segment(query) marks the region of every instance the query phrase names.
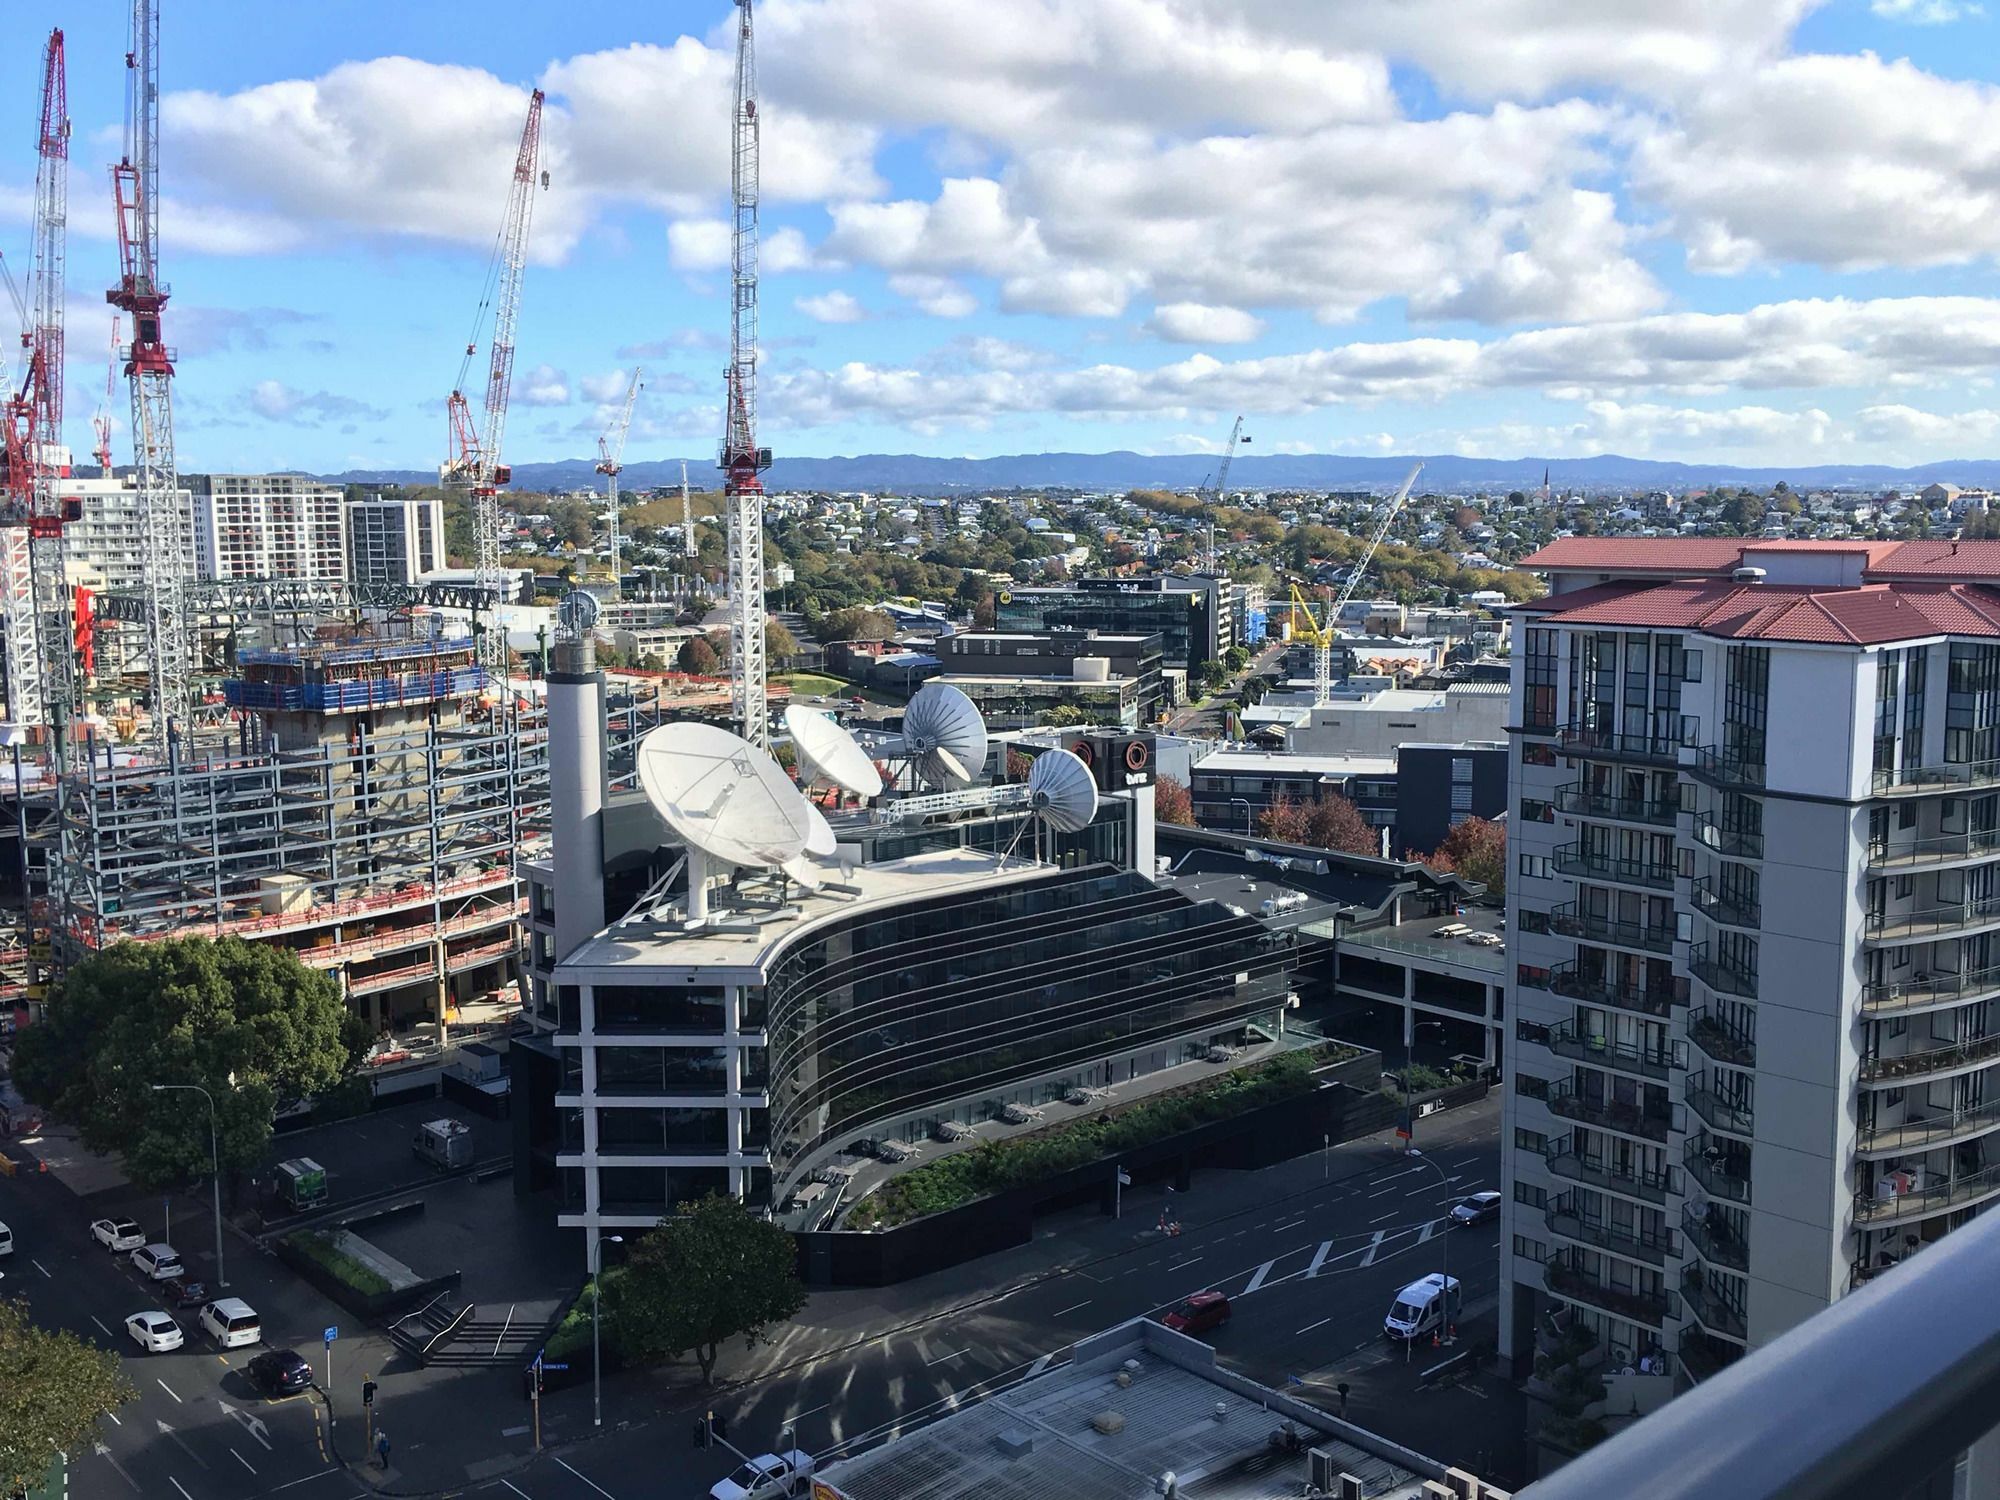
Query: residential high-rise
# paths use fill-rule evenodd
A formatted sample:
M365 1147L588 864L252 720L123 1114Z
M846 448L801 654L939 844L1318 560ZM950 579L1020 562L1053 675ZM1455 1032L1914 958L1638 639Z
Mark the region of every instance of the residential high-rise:
M1507 1086L1500 1340L1520 1369L1561 1323L1595 1334L1597 1354L1687 1386L1782 1333L2000 1198L2000 543L1834 543L1576 538L1526 559L1552 579L1550 597L1522 607L1512 683Z
M357 584L412 584L446 564L442 499L434 491L429 499L419 500L395 491L367 494L345 505L348 579Z
M342 488L298 475L190 475L195 502L195 556L200 578L231 580L295 579L324 582L344 581L347 575Z

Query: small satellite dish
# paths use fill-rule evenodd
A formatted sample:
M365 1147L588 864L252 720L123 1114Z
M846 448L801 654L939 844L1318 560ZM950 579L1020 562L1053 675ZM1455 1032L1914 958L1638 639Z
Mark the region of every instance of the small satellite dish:
M1097 787L1090 768L1077 756L1065 750L1056 749L1038 755L1031 766L1027 782L1032 810L1041 824L1059 832L1076 832L1089 825L1098 807Z
M639 746L638 763L639 780L653 808L689 846L723 864L745 868L776 868L802 855L813 832L811 807L776 761L737 736L712 725L688 722L664 725L651 731Z
M564 594L559 602L557 611L558 625L572 638L579 638L591 630L599 617L600 609L596 596L582 590L573 590Z
M941 789L970 782L984 772L988 747L986 728L977 708L966 694L954 687L933 681L922 686L909 702L904 715L903 752L919 776L930 788Z
M837 842L835 834L821 811L809 801L803 801L808 818L808 830L803 851L814 859L832 860L837 852Z
M806 779L826 782L865 800L882 794L883 780L865 751L845 728L828 715L794 704L784 710L784 723L793 740L801 773Z

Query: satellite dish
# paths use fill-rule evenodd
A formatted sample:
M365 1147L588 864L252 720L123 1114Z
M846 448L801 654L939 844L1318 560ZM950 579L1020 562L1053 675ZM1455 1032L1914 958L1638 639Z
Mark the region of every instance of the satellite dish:
M801 855L785 861L780 867L791 880L808 891L818 891L824 883L824 874L809 856Z
M921 779L931 788L943 790L952 785L969 783L984 771L988 747L986 729L976 706L960 689L935 681L924 684L910 700L904 715L903 751Z
M808 829L804 846L804 853L818 859L829 860L834 858L837 852L837 842L834 832L821 811L809 801L801 799L808 817Z
M583 590L572 590L563 595L557 607L558 625L572 638L579 638L591 630L599 617L600 609L596 597Z
M1076 832L1089 825L1098 807L1097 789L1091 769L1077 755L1058 749L1045 752L1035 758L1028 776L1030 805L1037 819L1045 826L1057 832Z
M689 847L723 864L745 868L776 868L802 855L814 833L811 807L776 760L734 735L713 725L685 722L657 727L642 740L638 755L638 777L652 807Z
M793 740L801 773L806 779L826 782L865 800L879 796L884 789L881 774L851 734L828 715L794 704L784 710L784 723Z

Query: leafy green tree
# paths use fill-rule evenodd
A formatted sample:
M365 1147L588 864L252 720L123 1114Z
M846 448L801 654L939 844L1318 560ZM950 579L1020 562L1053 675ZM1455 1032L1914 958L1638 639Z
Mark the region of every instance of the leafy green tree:
M797 656L799 648L796 638L786 625L772 615L766 619L766 650L768 658L776 662L787 661Z
M354 1065L366 1040L364 1023L349 1014L331 977L306 966L288 949L236 939L181 938L155 943L122 943L86 959L70 971L45 1020L21 1034L15 1074L22 1093L76 1127L88 1148L121 1155L127 1174L144 1187L168 1187L206 1174L209 1167L209 1110L186 1092L155 1092L155 1083L200 1085L214 1098L221 1165L234 1175L263 1158L278 1105L319 1097L335 1087Z
M40 1328L30 1321L26 1301L0 1301L0 1494L16 1495L41 1482L59 1454L86 1453L98 1432L101 1417L137 1397L138 1391L124 1375L118 1355L95 1347L67 1331Z
M606 1278L607 1299L624 1354L644 1362L694 1353L704 1382L710 1382L722 1342L741 1335L750 1348L767 1338L771 1325L791 1319L806 1305L806 1293L797 1276L795 1243L788 1231L755 1217L734 1196L709 1195L638 1239L618 1278Z
M872 641L889 639L896 633L893 619L884 612L860 607L849 607L831 611L822 620L822 641Z
M1229 676L1228 670L1221 662L1210 660L1203 664L1201 671L1203 685L1211 691L1218 689L1225 685Z
M1070 728L1088 725L1093 722L1092 716L1080 706L1073 704L1059 704L1039 714L1039 722L1043 727L1060 728Z
M1240 672L1249 664L1252 654L1246 646L1239 644L1231 646L1225 654L1225 660L1229 669L1234 672Z
M720 665L715 651L704 636L693 636L683 642L676 659L677 670L697 676L713 676L717 674Z

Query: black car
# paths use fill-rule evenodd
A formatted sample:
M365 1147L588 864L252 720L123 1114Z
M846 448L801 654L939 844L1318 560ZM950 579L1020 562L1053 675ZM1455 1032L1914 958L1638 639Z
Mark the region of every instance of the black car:
M160 1283L159 1290L170 1308L183 1309L199 1307L210 1299L205 1283L184 1277L173 1277Z
M295 1351L288 1349L268 1350L254 1357L245 1368L246 1375L253 1384L268 1397L282 1397L296 1394L310 1387L313 1379L312 1369L308 1362Z
M1489 1190L1472 1194L1460 1200L1450 1211L1450 1219L1456 1226L1471 1226L1498 1218L1501 1210L1502 1194Z

